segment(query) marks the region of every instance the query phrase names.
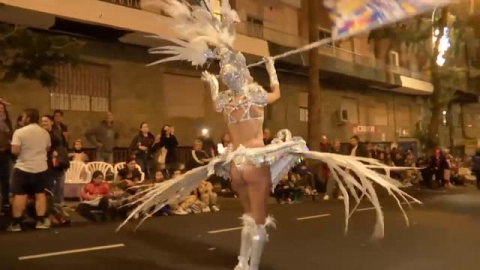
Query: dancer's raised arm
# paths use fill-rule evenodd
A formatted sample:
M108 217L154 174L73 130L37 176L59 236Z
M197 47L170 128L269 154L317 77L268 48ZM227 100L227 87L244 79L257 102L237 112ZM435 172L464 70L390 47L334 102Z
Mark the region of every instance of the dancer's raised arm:
M267 60L266 64L266 68L269 75L271 92L267 94L267 103L270 104L280 99L281 95L279 83L273 59L270 57L265 60Z
M214 105L217 111L219 110L217 101L219 93L219 84L217 78L213 75L206 71L205 71L201 73L203 74L202 75L201 79L209 84L212 99L214 103Z

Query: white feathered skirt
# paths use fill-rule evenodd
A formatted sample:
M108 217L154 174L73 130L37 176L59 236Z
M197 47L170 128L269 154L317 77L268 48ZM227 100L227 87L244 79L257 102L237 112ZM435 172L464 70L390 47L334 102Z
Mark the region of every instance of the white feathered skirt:
M327 164L344 197L345 217L345 232L347 232L349 219L363 198L367 198L374 206L376 213L376 222L373 237L380 238L384 236L384 222L383 213L374 187L374 183L383 188L395 199L404 216L408 226L408 218L402 206L401 200L408 204L412 202L421 203L400 189L403 185L399 182L372 170L378 168L382 168L386 166L372 159L309 151L304 140L297 137L292 138L288 130L281 130L270 145L260 148L246 148L241 146L234 150L230 148L222 155L213 159L209 164L194 169L176 178L146 187L128 199L128 205L134 205L134 209L123 223L119 226L118 230L128 222L134 215L143 217L136 227L141 225L144 221L166 205L179 202L197 188L202 181L214 174L230 179L230 166L236 166L240 169L245 164L260 166L270 165L273 188L297 163L300 158L317 160ZM355 204L351 205L350 198L355 200Z

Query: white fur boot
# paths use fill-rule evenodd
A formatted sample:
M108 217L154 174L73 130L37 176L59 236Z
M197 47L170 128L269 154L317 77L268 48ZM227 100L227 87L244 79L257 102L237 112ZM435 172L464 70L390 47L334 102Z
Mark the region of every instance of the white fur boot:
M258 270L261 262L261 258L263 250L265 244L268 240L268 235L266 229L268 226L275 227L274 218L268 217L264 225L255 225L254 229L251 232L252 242L251 246L250 263L248 270Z
M241 240L240 253L238 257L238 263L234 270L247 270L250 268L248 263L250 256L252 241L252 232L256 225L255 221L250 215L245 214L240 218L243 222L243 228L241 234Z

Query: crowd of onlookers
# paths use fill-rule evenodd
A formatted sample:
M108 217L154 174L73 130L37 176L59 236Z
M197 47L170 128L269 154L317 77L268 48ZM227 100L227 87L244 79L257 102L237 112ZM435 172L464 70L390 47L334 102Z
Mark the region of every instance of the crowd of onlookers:
M52 221L58 224L68 225L69 221L64 198L66 172L73 162L86 163L93 160L113 164L114 160L114 151L119 135L112 112L106 113L103 121L99 125L86 130L85 137L90 144L95 146L96 151L93 156L89 156L82 140L78 138L71 138L67 125L63 119L63 112L58 110L52 115L40 116L37 109L27 109L17 119L16 123L12 123L7 108L8 103L0 99L0 186L2 198L2 213L12 214L13 218L8 230L13 231L21 231L26 219L38 229L45 229L50 227ZM129 153L122 167L116 172L107 172L95 171L83 174L88 183L81 187L79 195L80 202L76 210L83 216L93 220L103 220L128 215L134 206L122 207L134 193L155 184L161 184L190 170L206 164L216 155L224 153L231 143L229 133L222 136L219 144L215 144L208 131L203 129L202 134L193 142L192 149L186 162L180 162L177 149L179 144L173 126L165 125L157 136L151 133L148 123L144 122L139 125L138 134L132 138ZM351 138L347 149L338 139L330 142L325 135L321 139L320 151L375 159L388 166L406 168L402 170L392 170L389 175L407 185L421 181L428 187L440 187L463 184L480 178L480 151L473 157L466 156L462 159L456 158L448 151L437 150L434 155L417 157L412 149L403 149L396 147L381 147L368 142L362 143L356 135ZM328 200L332 198L343 199L327 165L321 164L315 168L310 167L302 161L286 175L276 187L273 194L279 203L292 203L299 202L303 196L316 196L319 192L324 193L323 200ZM161 215L185 215L191 213L219 211L216 190L223 194L233 194L228 180L214 176L202 182L194 192L178 203L167 205L157 213ZM264 145L270 144L273 139L270 129L264 129ZM70 148L69 142L73 142Z
M66 173L73 162L86 163L93 159L113 165L113 154L119 134L114 123L112 113L106 113L105 118L98 126L88 129L85 133L86 139L97 148L93 158L89 157L81 139L73 139L73 148L69 149L70 136L67 125L63 122L63 112L58 110L52 115L41 115L37 109L26 109L17 120L16 125L12 123L7 109L8 103L0 99L0 164L1 214L12 215L12 222L7 229L11 231L20 231L28 220L36 229L48 229L52 222L63 225L70 225L64 197ZM122 207L126 200L140 190L154 184L159 184L207 162L216 154L217 149L207 131L195 141L190 162L183 164L179 162L177 152L178 142L174 134L174 127L167 125L162 128L162 133L156 136L150 133L148 123L141 123L138 134L133 138L128 156L122 168L114 172L93 171L89 173L85 172L81 175L89 182L81 187L78 196L80 200L77 211L82 215L93 220L113 218L118 215L127 216L132 207ZM225 191L229 189L228 181L205 179L191 195L174 205L167 205L159 213L163 215L196 213L218 211L217 198L212 182L220 181ZM227 135L222 138L223 148L227 147L230 141Z

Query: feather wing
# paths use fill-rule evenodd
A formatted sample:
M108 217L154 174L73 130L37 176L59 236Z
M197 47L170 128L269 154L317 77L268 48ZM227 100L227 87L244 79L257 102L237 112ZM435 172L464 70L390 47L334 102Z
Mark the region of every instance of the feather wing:
M191 194L191 192L197 188L202 181L207 179L210 174L212 174L211 168L212 164L210 164L192 170L176 178L157 184L152 185L148 187L140 187L145 189L126 199L128 201L123 206L135 206L135 207L127 218L117 229L118 231L130 220L135 216L139 216L142 218L135 228L137 228L147 219L166 205L178 202L187 196Z
M338 184L344 198L345 214L345 232L347 232L349 219L355 211L363 197L366 197L374 206L376 213L376 223L373 235L374 238L382 238L384 235L384 218L380 203L373 184L375 184L385 189L394 198L403 214L408 227L410 221L403 208L401 201L405 201L408 205L412 202L421 204L421 202L400 189L401 184L394 183L395 181L376 172L369 168L364 163L370 164L376 166L378 162L370 159L316 152L312 151L296 151L296 154L302 157L325 162L329 167L335 180ZM357 204L350 213L349 196L348 189L356 200ZM359 198L355 189L359 190L361 194ZM355 179L351 173L353 173L359 180Z
M205 3L201 6L190 6L187 2L178 0L143 0L141 5L142 9L154 12L167 14L172 20L170 26L177 35L176 39L160 35L156 38L167 40L173 42L179 46L175 47L159 47L149 51L154 54L165 54L173 56L151 63L153 65L170 61L182 60L191 62L195 66L204 64L208 58L215 58L214 54L207 48L211 46L217 47L222 46L233 46L235 34L226 24L222 24L214 15L211 11L211 6ZM228 19L239 15L230 8L226 10Z

